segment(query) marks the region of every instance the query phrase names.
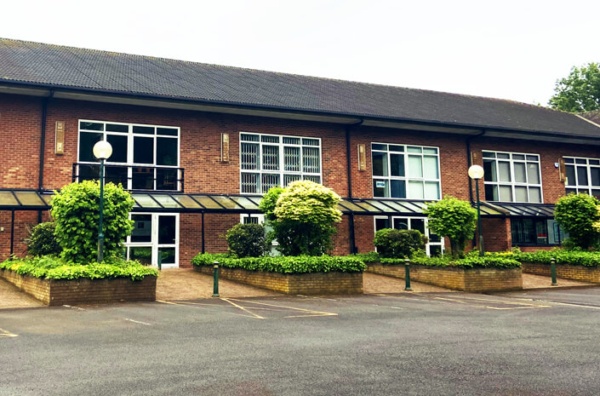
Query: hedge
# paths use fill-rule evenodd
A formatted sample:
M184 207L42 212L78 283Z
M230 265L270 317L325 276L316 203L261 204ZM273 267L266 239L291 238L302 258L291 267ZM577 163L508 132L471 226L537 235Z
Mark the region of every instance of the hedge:
M480 257L477 252L468 254L464 259L454 259L450 257L427 257L425 256L412 258L410 262L412 264L437 267L451 267L467 269L472 268L503 268L508 269L521 267L521 263L513 258L509 257L494 255L488 255L481 257ZM397 265L406 263L404 259L392 259L380 257L377 252L369 252L371 253L359 254L353 256L367 263L380 263L386 265Z
M590 267L596 267L600 266L600 252L575 251L557 250L548 251L524 252L504 253L504 257L510 257L521 262L525 262L546 264L550 264L552 258L556 258L556 264L575 265Z
M65 280L86 279L105 279L128 278L135 281L140 280L147 276L158 276L158 272L155 268L146 267L135 261L116 260L111 263L97 264L99 263L92 263L85 265L75 264L66 262L59 258L51 256L43 256L43 257L9 260L0 263L0 269L14 271L20 275L27 275L43 279Z
M253 271L260 271L281 273L288 274L295 274L325 272L363 272L367 269L363 261L355 257L351 257L329 256L325 255L319 256L285 256L248 258L234 258L224 254L199 254L192 259L192 264L198 266L206 266L213 265L214 261L218 261L220 266L235 269L235 268Z

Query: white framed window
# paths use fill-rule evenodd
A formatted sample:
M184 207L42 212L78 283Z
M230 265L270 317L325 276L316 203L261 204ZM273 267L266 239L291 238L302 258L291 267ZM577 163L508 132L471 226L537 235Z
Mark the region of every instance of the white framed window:
M542 183L540 169L540 158L538 154L504 152L490 151L482 151L484 173L485 201L543 203Z
M597 198L600 198L600 159L596 159L579 157L564 157L566 176L566 193L586 193Z
M78 159L78 180L98 179L99 175L98 161L94 156L92 151L94 144L101 140L107 141L112 145L113 151L111 157L106 160L105 176L107 182L121 183L128 190L167 190L181 191L180 148L180 128L177 127L84 120L79 120Z
M179 249L179 214L175 213L139 213L130 213L130 219L134 221L132 233L127 239L125 244L127 251L127 260L139 260L142 264L157 267L160 254L161 266L164 268L174 268L178 267Z
M429 241L426 245L426 254L429 256L441 256L444 251L444 239L430 231L428 227L428 219L425 217L414 217L392 216L391 218L388 216L374 216L374 228L375 232L387 228L393 228L401 230L408 229L412 229L420 231L424 235L428 237Z
M242 194L264 194L271 188L277 186L286 186L293 181L308 180L318 183L322 183L321 144L321 139L278 135L274 135L240 132L240 190Z
M372 159L373 193L374 197L388 198L437 200L441 199L441 187L439 157L439 149L435 147L389 144L383 143L372 143Z

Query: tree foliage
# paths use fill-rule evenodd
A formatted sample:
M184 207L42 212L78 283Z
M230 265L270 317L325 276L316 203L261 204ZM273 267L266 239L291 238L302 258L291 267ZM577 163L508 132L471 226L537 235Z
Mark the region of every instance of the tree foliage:
M99 206L100 190L98 181L85 181L78 183L73 183L66 186L53 197L51 213L56 225L55 233L63 250L61 256L68 261L82 264L86 264L96 261L98 248ZM123 190L122 186L117 186L112 183L107 183L104 190L103 231L105 236L104 249L105 257L120 256L123 251L123 243L132 230L133 222L129 220L129 213L132 209L134 202L130 194Z
M451 249L452 256L456 258L464 255L465 241L472 238L476 229L477 211L471 207L470 203L450 196L446 196L441 201L432 202L427 204L427 208L424 213L428 216L428 228L436 234L450 239Z
M261 202L260 207L273 230L269 237L278 241L278 250L285 256L307 255L316 256L329 252L333 247L331 238L336 231L334 223L341 221L342 214L337 208L340 198L334 191L319 184L307 180L290 183L285 189L277 188L271 189L265 196Z
M560 198L556 203L554 215L557 222L562 227L568 232L569 236L565 246L574 246L586 249L597 244L600 236L600 210L599 206L600 202L594 197L586 194L570 194Z
M53 222L44 222L37 225L30 229L28 238L25 241L27 247L28 253L34 256L41 256L54 254L55 255L59 255L62 249L55 235L56 224Z
M578 113L600 109L600 63L592 63L579 67L573 67L568 77L557 80L555 87L555 94L549 101L549 105L553 108L569 112Z
M425 246L428 241L427 237L423 235L417 230L382 229L376 232L374 240L374 246L377 247L377 251L381 257L388 258L410 258L416 253L425 249Z
M226 232L226 239L228 243L229 251L235 256L239 258L250 257L259 257L264 255L268 246L265 234L265 229L263 225L257 224L237 224Z

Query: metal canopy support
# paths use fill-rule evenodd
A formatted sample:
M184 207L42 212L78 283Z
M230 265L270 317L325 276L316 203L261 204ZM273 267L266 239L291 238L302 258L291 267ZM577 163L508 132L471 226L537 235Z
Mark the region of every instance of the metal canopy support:
M202 223L201 228L201 241L202 243L201 250L204 255L205 251L205 212L206 211L202 210L201 215L201 219Z
M12 210L11 213L11 230L10 249L10 255L12 259L12 257L14 253L14 240L15 220L15 210Z

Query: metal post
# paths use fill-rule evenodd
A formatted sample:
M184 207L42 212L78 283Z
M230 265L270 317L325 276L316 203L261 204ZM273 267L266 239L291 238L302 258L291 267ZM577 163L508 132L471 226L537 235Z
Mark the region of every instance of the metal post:
M551 258L551 270L552 286L558 286L556 275L556 262L555 258Z
M214 263L214 269L213 278L214 282L213 287L213 293L212 297L219 297L218 282L219 264L216 260Z
M159 248L158 253L158 263L157 261L159 271L163 270L162 269L162 254Z
M11 212L11 228L10 247L10 259L12 260L14 252L14 244L15 224L15 212L13 209Z
M410 261L409 259L405 259L405 291L412 291L411 287L410 272Z
M205 252L205 214L204 209L201 214L202 225L201 226L201 233L202 247L201 251L203 255Z
M103 209L104 199L103 195L104 185L104 159L100 159L100 191L99 214L99 223L98 246L98 262L102 264L103 258L103 247L104 243L103 222Z
M476 179L475 182L476 187L477 205L478 224L479 238L479 254L482 258L484 255L484 244L482 230L481 214L480 207L479 186L479 179Z

